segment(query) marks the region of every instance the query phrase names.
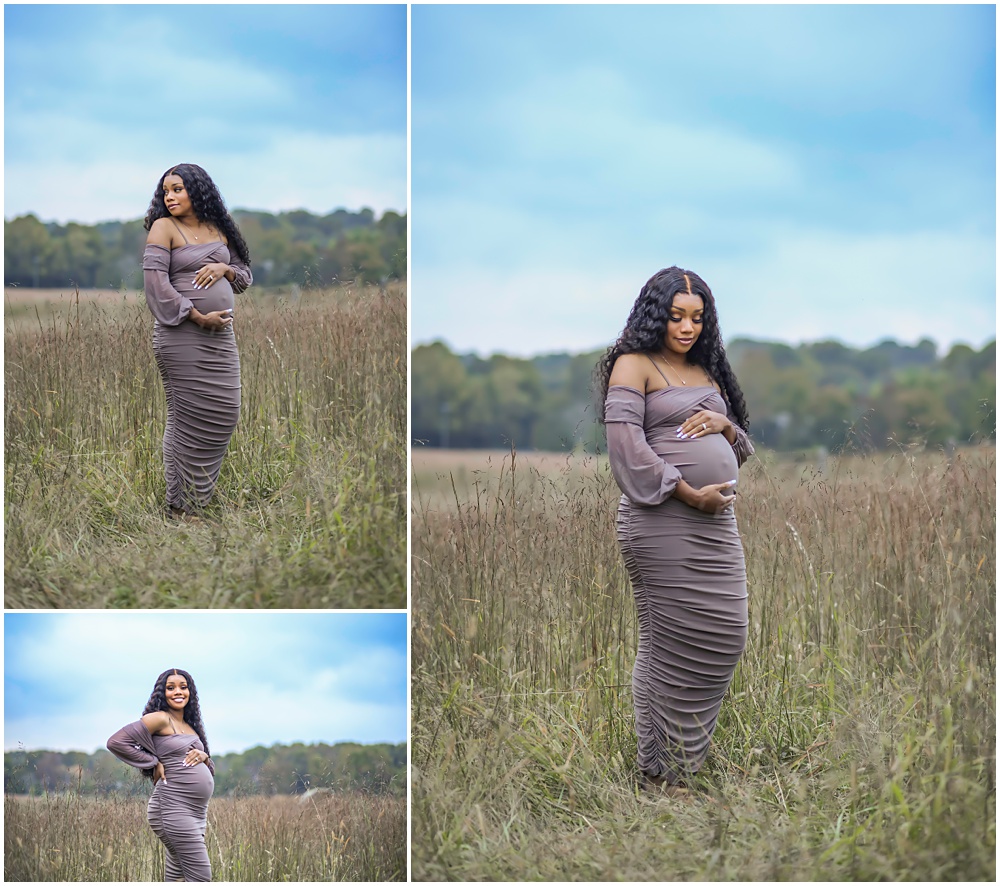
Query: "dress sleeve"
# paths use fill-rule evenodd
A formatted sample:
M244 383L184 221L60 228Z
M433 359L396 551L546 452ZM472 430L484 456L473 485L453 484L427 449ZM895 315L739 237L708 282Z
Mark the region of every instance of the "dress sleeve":
M624 494L637 505L652 506L660 504L672 495L682 477L680 472L654 452L647 442L643 427L645 408L645 397L639 390L624 386L611 386L608 392L605 407L605 417L610 464L613 476Z
M155 245L147 245L143 254L144 288L147 306L157 321L166 326L178 326L187 319L193 307L193 303L177 291L170 282L169 275L170 249Z
M141 720L125 726L108 739L107 748L115 757L127 764L140 769L150 769L156 766L158 758L140 745L136 743L136 726L146 729Z
M731 410L727 410L727 416L731 422L736 434L736 440L732 445L735 454L737 459L738 466L741 467L754 452L754 448L747 434L737 423Z
M232 283L233 292L238 294L244 292L253 282L252 274L249 267L238 257L233 255L229 266L234 272L234 279Z

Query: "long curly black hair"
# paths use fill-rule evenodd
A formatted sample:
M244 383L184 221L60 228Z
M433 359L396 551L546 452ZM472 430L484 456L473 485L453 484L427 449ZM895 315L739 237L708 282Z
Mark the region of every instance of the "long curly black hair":
M144 220L145 230L149 231L157 219L171 216L164 202L163 181L169 175L178 175L182 180L192 204L193 211L199 220L213 225L225 235L230 249L249 267L250 257L247 245L238 227L228 211L218 188L205 170L194 164L181 164L166 170L160 178Z
M162 672L155 682L153 690L143 710L143 715L160 711L168 712L170 708L167 702L165 688L168 677L175 675L183 677L187 682L189 693L189 700L183 711L183 719L195 730L203 745L206 753L210 756L210 752L202 720L198 695L194 680L189 673L181 669L173 668ZM142 770L144 776L152 778L153 768Z
M749 417L743 393L727 358L723 345L714 298L709 287L697 274L674 266L657 272L646 282L634 304L623 332L598 362L594 370L595 388L599 393L598 414L603 424L605 415L604 408L613 367L619 356L631 353L661 353L674 295L687 294L701 296L704 304L702 332L685 357L687 362L701 366L720 386L725 400L737 422L744 431L749 431Z

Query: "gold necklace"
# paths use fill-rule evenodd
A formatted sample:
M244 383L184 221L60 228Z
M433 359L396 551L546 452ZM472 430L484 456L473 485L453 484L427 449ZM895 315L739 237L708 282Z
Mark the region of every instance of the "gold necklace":
M682 385L686 386L687 382L681 374L661 353L657 355L677 376L681 381Z
M190 231L192 231L191 235L196 242L199 238L196 234L192 233L194 229L182 222L182 226L186 228Z

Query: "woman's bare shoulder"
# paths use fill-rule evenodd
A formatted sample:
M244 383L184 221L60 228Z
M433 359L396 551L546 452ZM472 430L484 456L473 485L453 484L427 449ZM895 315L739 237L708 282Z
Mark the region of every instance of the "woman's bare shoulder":
M147 236L147 245L156 245L171 249L174 234L174 230L170 222L167 218L159 218L154 221L151 226Z
M609 385L622 385L632 387L642 391L646 391L650 364L648 359L644 354L636 353L630 353L619 356L615 362L609 381Z
M143 723L151 735L156 734L168 727L169 723L169 715L165 712L159 711L145 714L141 718Z

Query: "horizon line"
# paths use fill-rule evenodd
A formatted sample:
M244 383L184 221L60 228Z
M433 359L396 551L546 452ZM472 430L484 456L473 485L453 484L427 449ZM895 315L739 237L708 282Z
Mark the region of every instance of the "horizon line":
M341 206L324 213L315 212L304 208L274 210L237 207L229 210L230 214L238 212L278 215L286 213L303 212L321 218L343 211L348 213L359 214L366 210L370 211L378 218L384 217L389 212L402 216L407 215L407 210L401 210L386 208L380 212L369 206L363 206L358 209L351 209ZM83 222L70 219L63 221L55 219L48 221L43 219L33 211L26 211L9 218L5 214L4 219L6 225L18 219L29 216L33 216L45 225L52 224L63 225L76 224L92 227L97 225L118 223L125 224L135 221L143 221L144 215L126 219L107 219L91 222Z
M978 346L964 340L955 340L948 344L943 344L927 336L922 336L911 344L891 336L882 337L867 345L850 344L835 336L827 338L788 340L757 338L748 334L736 334L725 342L727 348L737 342L747 342L766 345L780 345L799 347L833 343L852 350L869 350L887 343L895 344L901 347L916 348L921 342L928 341L934 345L936 355L942 356L942 348L946 349L944 353L958 345L965 345L975 351L980 351L997 341L995 334ZM528 360L561 355L577 356L607 349L614 342L583 349L566 349L539 351L528 354L507 352L497 350L489 352L474 348L459 350L442 336L411 343L411 353L418 348L440 344L459 357L472 356L486 360L496 357L503 357Z
M263 748L269 750L279 747L290 747L299 744L309 747L319 745L335 746L342 744L353 744L361 746L386 745L406 745L408 741L363 741L352 739L339 739L335 741L312 741L274 742L269 745L257 744L249 746L239 751L222 751L219 756L230 754L241 754L257 748ZM99 747L92 751L87 751L78 749L62 750L50 748L5 748L3 753L49 753L66 754L81 753L89 755L102 751L110 753L105 747Z

